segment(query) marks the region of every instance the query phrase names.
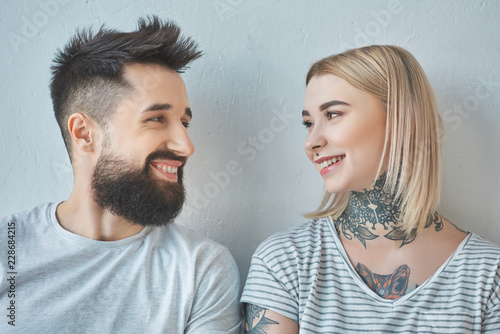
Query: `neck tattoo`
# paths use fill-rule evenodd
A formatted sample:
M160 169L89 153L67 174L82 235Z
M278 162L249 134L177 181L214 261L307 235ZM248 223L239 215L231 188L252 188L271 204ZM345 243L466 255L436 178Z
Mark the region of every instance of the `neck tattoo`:
M402 241L400 247L413 241L417 235L417 229L413 229L410 233L406 234L402 228L399 219L400 209L398 204L394 200L394 196L383 189L386 179L386 173L383 173L375 183L372 189L366 189L361 192L351 192L348 208L344 212L335 222L335 227L339 236L341 232L348 240L358 239L366 249L366 242L380 237L370 231L382 227L387 232L383 237L396 241ZM436 231L440 231L443 227L442 217L435 213L425 223L425 229L434 224Z

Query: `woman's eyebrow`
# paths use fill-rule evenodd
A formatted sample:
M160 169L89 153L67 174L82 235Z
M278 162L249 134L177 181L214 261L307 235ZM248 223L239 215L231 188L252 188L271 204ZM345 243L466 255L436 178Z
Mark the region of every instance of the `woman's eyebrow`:
M332 100L327 102L326 102L320 105L320 110L322 111L332 106L340 105L344 105L349 106L351 105L346 102L338 100Z
M332 106L339 105L351 106L346 102L338 100L333 100L324 103L320 105L320 111L322 111ZM305 110L303 110L302 113L302 117L309 116L311 116L310 115L309 111Z

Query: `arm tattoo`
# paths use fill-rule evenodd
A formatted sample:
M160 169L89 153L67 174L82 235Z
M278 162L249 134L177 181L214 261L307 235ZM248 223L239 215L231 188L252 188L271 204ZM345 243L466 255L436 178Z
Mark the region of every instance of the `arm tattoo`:
M266 334L266 331L270 325L275 325L279 324L279 323L270 319L265 317L267 309L256 306L252 304L246 304L246 324L247 328L246 331L247 333Z

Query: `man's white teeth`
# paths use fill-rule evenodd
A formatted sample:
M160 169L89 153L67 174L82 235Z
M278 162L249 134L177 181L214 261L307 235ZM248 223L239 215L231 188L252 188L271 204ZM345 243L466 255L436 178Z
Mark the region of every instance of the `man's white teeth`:
M336 163L346 157L344 156L346 155L341 155L343 156L338 156L328 160L326 160L320 163L320 165L321 169L322 169Z
M169 173L173 174L177 173L177 169L179 168L176 167L163 165L163 166L160 167L163 171Z

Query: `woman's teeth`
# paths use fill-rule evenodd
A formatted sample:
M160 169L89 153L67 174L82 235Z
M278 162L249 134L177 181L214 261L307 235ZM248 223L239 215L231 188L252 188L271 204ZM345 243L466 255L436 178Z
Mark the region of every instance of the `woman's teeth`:
M331 159L326 160L320 163L320 165L321 169L322 169L336 163L337 162L345 158L345 155L341 155L343 156L338 156Z

